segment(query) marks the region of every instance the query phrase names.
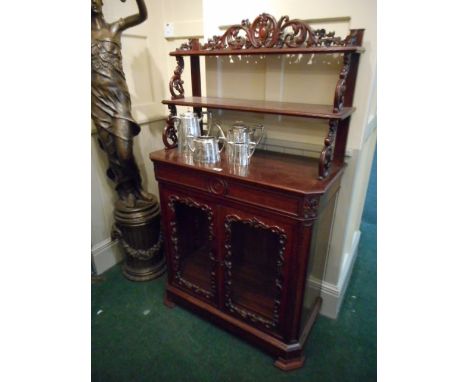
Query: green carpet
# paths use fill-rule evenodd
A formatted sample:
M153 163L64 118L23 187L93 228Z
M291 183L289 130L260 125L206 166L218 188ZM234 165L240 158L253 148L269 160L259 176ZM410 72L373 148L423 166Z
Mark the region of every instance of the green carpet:
M180 307L170 310L163 305L164 277L152 282L138 283L127 281L122 275L117 265L102 276L104 280L92 285L92 382L167 381L171 382L226 381L341 381L376 381L376 162L375 157L361 227L362 234L355 266L338 320L333 320L320 316L309 337L305 352L307 358L303 368L286 373L273 366L273 358L252 346Z

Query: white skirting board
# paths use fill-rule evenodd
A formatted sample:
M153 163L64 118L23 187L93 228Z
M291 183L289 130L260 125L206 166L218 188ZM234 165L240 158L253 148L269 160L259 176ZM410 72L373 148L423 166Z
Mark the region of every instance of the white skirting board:
M321 282L313 278L309 278L307 288L321 288L321 294L323 301L320 314L333 319L337 319L352 272L356 257L357 257L357 251L361 233L358 229L353 236L353 241L350 253L344 255L345 261L342 266L340 277L339 281L337 285L326 282Z
M92 260L96 274L99 275L112 267L123 260L123 254L117 240L112 240L109 238L93 246L91 250Z

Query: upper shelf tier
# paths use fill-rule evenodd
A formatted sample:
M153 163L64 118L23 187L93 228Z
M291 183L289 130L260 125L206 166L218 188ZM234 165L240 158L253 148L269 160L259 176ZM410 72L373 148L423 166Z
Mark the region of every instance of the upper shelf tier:
M364 47L358 47L334 46L332 47L313 47L291 48L261 48L239 49L234 49L230 48L224 49L202 50L185 50L181 49L169 53L172 56L215 56L238 55L263 55L286 54L320 54L343 53L360 53L364 52Z
M242 20L241 24L233 25L227 28L226 32L220 36L214 36L203 44L197 39L190 39L188 43L182 44L180 48L169 54L173 56L208 56L231 55L251 55L325 53L360 53L364 51L362 47L363 29L352 29L345 38L335 36L335 32L328 32L324 29L313 29L307 22L296 19L291 19L287 16L282 16L278 21L271 15L262 12L252 23L247 20Z
M345 107L339 112L333 113L333 105L322 105L299 103L269 101L208 97L187 97L170 100L163 100L162 104L207 108L221 109L230 110L261 113L313 118L328 119L344 119L350 116L354 111L355 107Z

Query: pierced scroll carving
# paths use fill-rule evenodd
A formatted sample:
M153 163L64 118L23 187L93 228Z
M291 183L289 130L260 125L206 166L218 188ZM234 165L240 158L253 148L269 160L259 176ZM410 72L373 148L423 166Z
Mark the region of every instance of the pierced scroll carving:
M335 89L334 106L333 112L335 113L340 112L343 108L344 104L344 100L346 88L346 84L351 64L351 53L347 53L343 55L343 65L339 75L339 78Z
M198 203L189 198L182 198L173 194L169 199L168 207L174 216L170 222L171 231L170 234L170 242L172 246L173 255L172 258L172 269L174 274L174 278L177 283L197 294L204 296L206 299L213 300L216 295L216 260L213 252L211 248L208 254L211 266L210 273L210 286L211 290L209 291L183 278L181 267L181 257L179 249L177 224L175 220L175 215L176 211L175 204L179 203L202 210L207 215L208 223L208 240L211 244L214 239L214 233L213 210L207 205Z
M272 48L281 48L285 47L289 48L310 47L352 46L356 45L357 40L355 34L350 34L344 40L340 37L335 37L335 32L328 32L324 29L315 30L303 21L296 19L290 20L288 16L282 16L278 21L271 15L266 13L262 13L251 23L246 19L239 24L230 26L222 36L214 36L201 46L196 39L189 40L189 43L183 43L179 50L210 50Z
M184 98L184 88L183 86L184 82L181 78L184 68L184 60L182 56L176 56L177 65L174 71L174 73L170 80L169 85L169 89L173 99Z
M166 120L166 125L162 137L164 145L167 149L171 149L177 147L178 140L177 135L177 130L174 124L173 117L177 115L176 105L168 105L170 112Z
M329 120L329 129L328 134L324 142L324 147L321 153L319 161L319 179L322 180L326 178L329 174L329 170L330 170L333 158L335 145L336 136L339 120Z
M284 277L284 265L287 236L284 230L276 226L269 226L255 218L249 219L243 219L236 215L228 215L225 219L225 245L226 253L224 261L225 277L225 306L230 312L235 314L254 323L258 323L269 329L276 328L279 323L280 308ZM261 229L269 231L278 236L280 246L277 255L276 263L277 275L275 280L276 294L274 301L274 306L272 319L268 319L235 304L232 300L232 293L231 289L232 281L232 229L231 225L235 222L240 222L256 229Z
M191 38L193 39L189 39L188 43L183 43L179 49L177 50L199 50L200 48L200 44L199 39L195 38Z

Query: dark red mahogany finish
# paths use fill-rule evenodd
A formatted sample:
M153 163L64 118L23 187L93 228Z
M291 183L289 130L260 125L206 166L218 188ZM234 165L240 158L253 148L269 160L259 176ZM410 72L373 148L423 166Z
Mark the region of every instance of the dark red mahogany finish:
M303 347L321 306L320 287L325 269L334 212L344 166L344 158L355 84L363 34L363 29L351 30L345 40L323 30L314 30L303 22L283 17L278 21L270 15L262 14L251 23L246 20L229 28L223 36L216 36L203 45L195 38L169 54L176 56L177 66L170 81L171 100L163 100L170 110L163 138L166 150L150 153L159 187L168 270L165 304L171 308L176 303L186 307L269 352L277 358L274 365L284 370L293 370L304 364ZM220 163L210 166L197 165L173 149L177 144L177 132L170 117L177 113L176 106L191 106L199 114L203 108L210 108L325 119L329 120L329 129L320 158L314 159L257 150L247 169L230 166L223 155ZM323 105L202 97L201 90L199 56L239 54L295 54L300 53L343 53L343 64L336 87L333 105ZM184 67L184 55L191 59L192 96L186 98L181 77Z

